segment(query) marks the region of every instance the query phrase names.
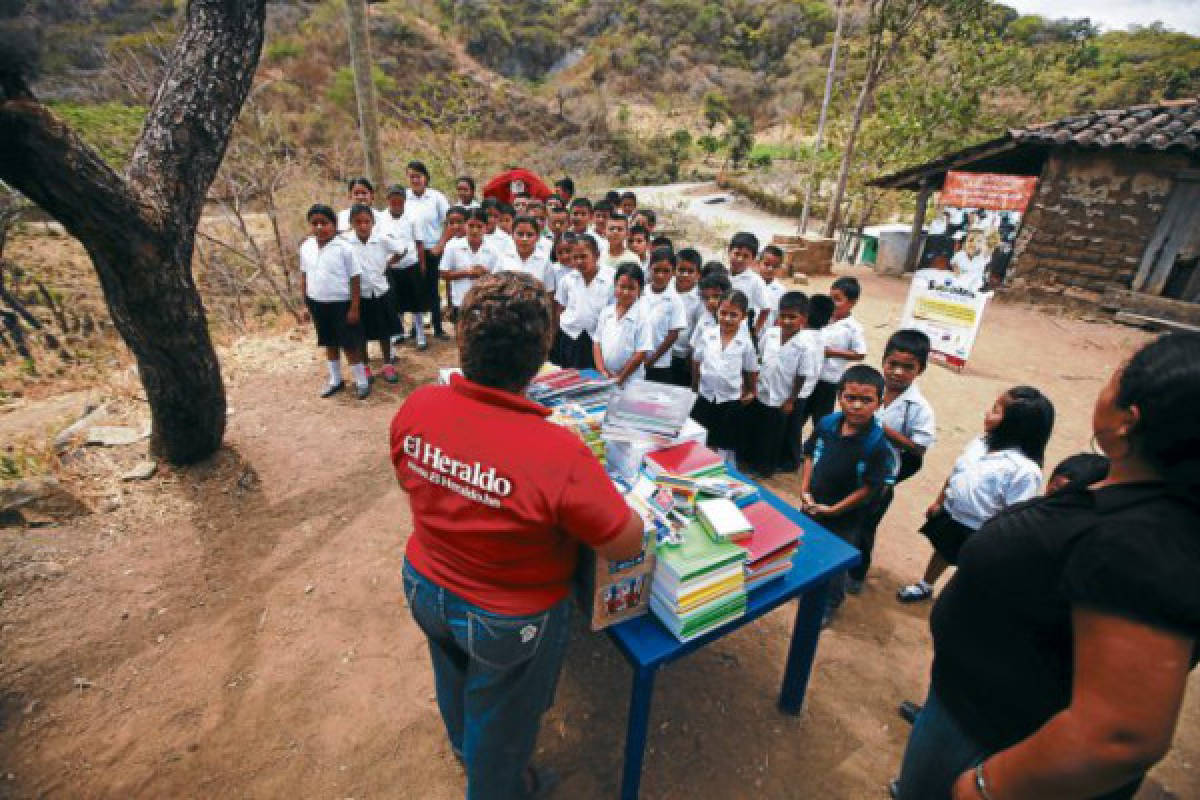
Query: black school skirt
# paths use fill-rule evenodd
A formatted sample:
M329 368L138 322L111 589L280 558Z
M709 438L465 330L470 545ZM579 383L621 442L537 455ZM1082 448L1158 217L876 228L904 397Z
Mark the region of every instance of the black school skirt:
M565 369L573 368L582 369L595 369L595 364L592 337L584 330L577 338L572 339L560 329L556 335L552 362Z
M426 293L420 277L420 270L418 266L414 265L406 268L388 268L386 273L395 310L399 313L422 311L427 304L425 297Z
M930 541L939 555L952 565L956 565L959 553L962 546L975 531L957 521L945 510L941 510L923 524L920 530Z
M743 439L741 427L744 415L744 408L738 400L719 403L715 403L702 397L698 397L693 408L691 416L708 431L707 444L710 448L738 451Z
M363 328L361 322L361 300L360 304L360 323L355 325L350 325L346 318L350 305L349 301L333 302L319 302L306 297L305 301L317 334L317 344L321 347L338 347L348 351L356 351L364 345Z
M399 330L398 319L390 289L381 296L371 298L363 297L360 301L360 315L364 338L369 341L378 341L389 338Z

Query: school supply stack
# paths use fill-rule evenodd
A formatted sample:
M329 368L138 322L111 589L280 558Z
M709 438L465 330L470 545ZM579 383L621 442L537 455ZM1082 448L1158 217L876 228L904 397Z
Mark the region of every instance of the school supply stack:
M554 407L549 421L570 430L583 440L603 466L606 461L606 446L601 434L603 412L587 408L577 403L564 403Z
M665 446L672 446L692 441L702 446L707 436L707 430L689 417L675 438L665 444L660 442L659 437L638 439L619 437L605 436L607 468L614 474L629 482L633 482L641 469L645 458L648 454Z
M738 544L747 550L747 559L745 563L745 578L747 591L755 589L773 580L784 576L792 569L794 555L797 551L802 533L801 529L774 507L760 500L740 510L754 529L751 535L739 540Z
M696 517L710 537L717 541L739 541L749 537L755 532L752 524L736 505L728 498L721 497L702 500L696 503Z
M651 591L650 608L666 628L681 641L690 640L742 616L746 608L746 593L744 573L746 550L730 542L714 541L699 522L694 521L683 530L681 544L674 546L660 546Z
M724 462L721 457L701 443L692 440L681 444L653 451L647 454L644 459L644 469L651 479L657 479L661 474L684 478L699 478L726 475Z
M589 409L606 406L616 382L593 369L560 369L539 375L532 380L526 392L528 398L546 407L553 408L564 403L574 403Z
M610 439L646 440L665 446L671 444L681 432L695 402L696 394L685 388L650 381L634 380L611 396L604 422L605 435Z

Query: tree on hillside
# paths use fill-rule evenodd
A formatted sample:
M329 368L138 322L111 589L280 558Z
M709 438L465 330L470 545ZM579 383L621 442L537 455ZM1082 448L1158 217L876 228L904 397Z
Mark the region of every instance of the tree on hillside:
M919 33L927 33L930 40L935 39L935 32L943 37L952 37L962 33L965 23L983 16L986 0L867 0L865 72L843 149L839 171L824 230L825 237L833 236L838 227L850 169L855 155L856 141L865 114L883 77L892 66L904 43Z
M113 322L134 355L153 416L152 450L176 465L206 458L220 446L225 426L226 407L222 378L191 268L195 233L209 187L222 160L235 121L252 83L263 42L266 0L190 0L181 29L130 162L122 173L115 170L31 93L26 65L0 58L0 177L59 220L86 248L96 269Z
M721 92L713 90L705 93L702 100L702 113L707 123L710 134L717 125L724 121L730 116L731 112L728 100Z

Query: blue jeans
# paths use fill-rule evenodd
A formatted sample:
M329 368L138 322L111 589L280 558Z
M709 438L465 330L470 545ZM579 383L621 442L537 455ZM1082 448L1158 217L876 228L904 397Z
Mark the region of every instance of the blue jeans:
M541 714L550 706L566 650L570 609L568 599L539 614L518 617L496 614L477 607L424 577L405 562L402 573L405 596L414 619L428 639L435 679L437 701L454 752L462 758L467 776L467 800L509 800L523 795L522 774L534 750Z
M915 721L904 753L899 781L898 800L949 800L954 783L962 772L973 768L989 754L983 747L971 740L939 700L931 687L922 710Z

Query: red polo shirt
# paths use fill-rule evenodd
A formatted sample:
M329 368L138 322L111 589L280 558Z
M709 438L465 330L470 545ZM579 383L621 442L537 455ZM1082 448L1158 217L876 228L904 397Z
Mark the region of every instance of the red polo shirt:
M399 483L409 497L414 526L406 551L407 560L419 573L470 602L496 614L529 615L548 609L567 595L580 541L596 548L616 538L631 512L590 450L570 432L545 420L549 411L514 393L488 388L454 375L449 386L425 386L412 393L394 417L391 427L391 453Z

